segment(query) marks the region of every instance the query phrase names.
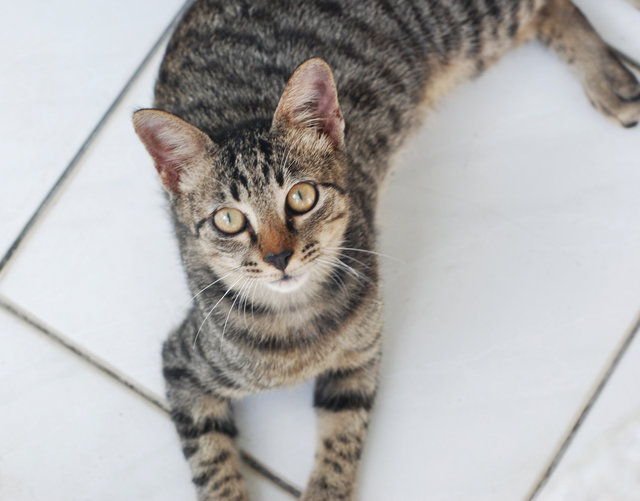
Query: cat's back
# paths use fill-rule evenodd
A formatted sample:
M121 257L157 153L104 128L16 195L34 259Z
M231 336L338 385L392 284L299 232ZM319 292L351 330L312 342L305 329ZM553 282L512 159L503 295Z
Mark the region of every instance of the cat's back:
M535 2L528 0L467 0L463 2L442 0L197 0L187 12L170 41L156 85L156 106L179 116L211 135L244 122L271 119L287 80L298 65L309 58L320 57L326 60L334 72L340 103L347 126L347 140L373 157L393 149L402 134L415 122L417 105L425 99L425 88L430 76L461 65L460 60L473 60L473 67L483 68L483 57L491 53L490 48L505 39Z
M298 65L310 57L321 57L328 62L334 73L344 114L355 107L379 108L392 95L413 93L418 98L420 78L426 68L419 64L421 57L420 28L417 21L412 22L393 3L358 0L325 1L291 0L223 1L200 0L193 5L180 24L169 45L156 88L156 105L177 114L210 132L250 119L271 117L287 80Z

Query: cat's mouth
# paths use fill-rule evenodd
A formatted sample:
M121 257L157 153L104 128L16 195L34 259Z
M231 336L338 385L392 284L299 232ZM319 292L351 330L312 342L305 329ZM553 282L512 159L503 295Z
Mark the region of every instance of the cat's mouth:
M278 279L266 282L266 285L272 290L284 293L288 292L292 292L299 288L308 279L308 274L304 273L295 275L290 275L286 273L282 273L284 274Z

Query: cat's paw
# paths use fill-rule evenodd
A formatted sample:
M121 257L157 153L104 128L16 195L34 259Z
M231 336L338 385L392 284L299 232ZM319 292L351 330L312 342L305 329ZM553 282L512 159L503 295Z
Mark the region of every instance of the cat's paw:
M345 501L351 501L354 499L352 493L345 492L337 488L320 483L318 484L313 484L307 487L300 499L300 501L334 501L338 500Z
M634 127L640 120L640 85L634 75L621 63L616 55L608 50L599 57L584 79L585 90L593 106L607 116L615 120L625 127Z
M338 499L342 500L343 499L348 499L350 498L336 497L333 496L328 493L312 492L304 492L299 501L335 501Z

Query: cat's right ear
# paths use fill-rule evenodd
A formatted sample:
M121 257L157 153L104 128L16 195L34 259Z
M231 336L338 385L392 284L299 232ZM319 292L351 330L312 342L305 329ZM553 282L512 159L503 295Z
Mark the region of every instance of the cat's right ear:
M205 164L207 152L212 151L214 147L212 140L203 132L173 114L164 111L152 109L143 109L135 112L133 116L134 129L152 158L164 186L170 193L177 195L185 191L189 183L185 183L185 174L193 173Z
M304 62L296 69L286 85L274 115L272 127L277 130L295 130L303 132L312 131L328 139L333 146L340 149L344 146L344 135L345 123L338 100L336 87L331 68L322 58L313 58Z

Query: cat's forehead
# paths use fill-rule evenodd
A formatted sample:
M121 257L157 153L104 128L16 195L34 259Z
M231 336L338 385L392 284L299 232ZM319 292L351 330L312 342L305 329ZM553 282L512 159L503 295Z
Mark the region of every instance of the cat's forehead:
M293 183L303 180L315 180L324 169L319 168L309 157L276 134L268 132L247 132L234 134L225 138L216 154L215 169L219 187L227 192L236 201L248 198L264 199L283 190Z
M253 133L251 134L237 134L225 140L216 156L216 177L221 188L225 188L232 198L239 202L240 198L265 196L277 186L283 187L288 176L289 170L285 162L286 154L282 145L267 133Z

